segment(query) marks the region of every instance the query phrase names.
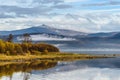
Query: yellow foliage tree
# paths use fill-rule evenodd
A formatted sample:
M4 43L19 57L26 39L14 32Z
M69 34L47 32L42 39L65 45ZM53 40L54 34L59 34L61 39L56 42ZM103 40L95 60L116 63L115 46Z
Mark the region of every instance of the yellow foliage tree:
M0 42L0 53L4 53L5 51L5 45L3 41L1 39Z

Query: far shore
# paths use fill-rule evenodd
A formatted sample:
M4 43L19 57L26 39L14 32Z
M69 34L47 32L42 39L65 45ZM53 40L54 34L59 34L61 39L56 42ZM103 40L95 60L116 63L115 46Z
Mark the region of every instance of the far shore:
M11 56L4 55L0 55L0 62L25 62L30 61L28 62L39 61L67 61L82 60L97 59L102 58L113 58L116 56L112 55L96 55L82 54L68 53L64 53L56 52L54 53L50 52L52 53L48 52L50 53L43 55L9 55Z

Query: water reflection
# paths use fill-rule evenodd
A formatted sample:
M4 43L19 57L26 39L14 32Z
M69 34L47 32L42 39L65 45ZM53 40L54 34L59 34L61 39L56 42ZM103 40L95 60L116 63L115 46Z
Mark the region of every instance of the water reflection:
M108 58L106 59L101 59L87 60L83 60L71 62L64 62L60 63L62 62L58 63L58 65L57 66L51 69L43 71L44 72L39 71L35 71L35 73L33 70L33 75L32 75L30 80L120 80L120 58Z
M120 80L120 58L109 58L105 59L98 59L88 60L84 60L69 62L51 62L43 61L45 62L28 63L12 64L8 66L7 65L3 65L3 67L0 67L0 70L3 70L2 72L0 71L0 74L2 74L2 76L6 76L1 78L3 79L1 80ZM7 73L8 77L7 78L6 75ZM3 75L4 72L5 75ZM50 68L53 67L55 68ZM49 68L51 69L48 69Z
M35 62L29 63L31 62L23 63L10 63L6 64L6 63L0 65L0 78L2 78L4 76L8 76L9 78L9 80L12 80L12 77L14 73L16 73L21 72L23 77L23 80L28 80L31 74L31 71L35 70L34 71L38 70L42 70L46 69L51 68L57 65L57 62L53 62L43 61L41 62ZM21 78L20 80L22 80Z

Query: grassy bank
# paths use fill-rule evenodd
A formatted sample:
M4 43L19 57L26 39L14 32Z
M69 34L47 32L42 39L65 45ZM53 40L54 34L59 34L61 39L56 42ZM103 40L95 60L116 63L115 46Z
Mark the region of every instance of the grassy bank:
M19 43L15 43L11 41L6 41L0 40L0 62L24 62L31 61L29 62L34 61L67 61L78 60L89 59L102 58L106 58L106 56L94 55L80 54L66 53L62 53L58 51L60 50L56 47L52 45L44 43L35 43L27 42Z
M65 53L55 52L57 53L51 53L44 55L28 55L30 54L25 55L21 55L13 56L14 55L10 56L4 55L0 55L0 62L18 62L33 61L67 61L78 60L89 59L104 58L108 58L105 56L100 56L94 55L96 56L92 55L84 54L79 54Z

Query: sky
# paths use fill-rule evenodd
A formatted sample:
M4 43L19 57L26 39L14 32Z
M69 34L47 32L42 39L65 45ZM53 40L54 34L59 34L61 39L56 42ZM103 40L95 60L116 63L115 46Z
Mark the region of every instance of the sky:
M33 26L38 26L44 24L48 25L52 27L63 29L67 29L79 31L84 32L109 32L120 31L120 0L0 0L0 31L5 30L14 30L32 27Z

